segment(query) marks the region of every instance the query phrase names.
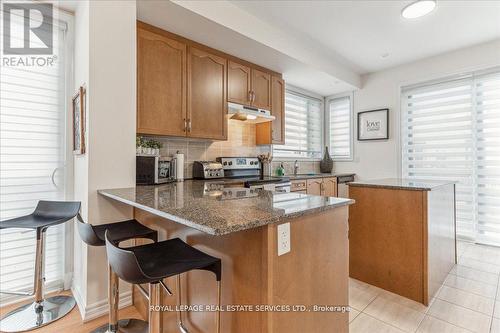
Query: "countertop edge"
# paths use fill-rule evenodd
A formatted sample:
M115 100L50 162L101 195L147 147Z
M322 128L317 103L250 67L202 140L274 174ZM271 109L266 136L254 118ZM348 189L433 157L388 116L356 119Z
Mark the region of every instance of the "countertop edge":
M351 182L347 183L348 186L359 187L381 188L390 189L398 189L402 190L419 191L431 191L435 189L443 186L455 184L454 182L445 183L441 184L436 184L436 185L432 187L414 186L402 186L396 185L378 184L374 184L359 182Z
M173 221L193 228L204 232L213 235L219 235L216 229L201 226L188 220L183 219L176 216L153 208L139 204L139 203L105 192L107 190L98 190L99 194L120 202L124 203L148 212L155 215L168 219Z
M298 176L293 175L283 176L284 177L289 177L290 181L301 180L313 179L324 178L328 178L332 177L336 178L341 177L352 176L357 175L354 173L340 173L336 174L327 174L301 175L296 175Z
M345 206L348 206L355 203L354 199L343 198L345 201L330 205L312 208L304 211L295 212L269 219L260 220L245 226L241 226L239 225L232 229L227 230L223 230L205 227L193 222L165 212L138 203L107 192L107 189L103 189L96 192L101 195L117 201L145 211L155 215L209 234L215 236L221 236L237 232L251 229L261 227L266 225L278 223L282 221L329 210Z

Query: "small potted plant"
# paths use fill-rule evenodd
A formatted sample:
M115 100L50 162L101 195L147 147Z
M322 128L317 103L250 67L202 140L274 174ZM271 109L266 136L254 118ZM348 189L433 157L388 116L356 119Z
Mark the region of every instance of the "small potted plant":
M142 137L138 136L136 136L136 154L139 155L143 153L143 147L144 141Z

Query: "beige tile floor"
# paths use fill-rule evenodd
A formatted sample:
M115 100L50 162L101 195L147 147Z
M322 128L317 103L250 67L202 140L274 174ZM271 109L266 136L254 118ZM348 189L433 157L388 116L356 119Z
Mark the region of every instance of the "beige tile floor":
M500 271L500 248L486 246L463 242L457 242L458 263L450 273L436 296L428 307L392 293L351 278L349 287L351 311L350 315L350 333L408 332L431 333L452 333L457 332L500 333L500 289L498 288Z

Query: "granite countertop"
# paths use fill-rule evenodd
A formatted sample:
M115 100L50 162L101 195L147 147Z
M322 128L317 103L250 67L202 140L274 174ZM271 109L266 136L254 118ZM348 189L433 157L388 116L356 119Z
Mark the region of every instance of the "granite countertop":
M388 178L386 179L367 180L361 181L349 182L348 185L358 187L374 187L379 188L398 189L407 190L430 191L436 188L442 186L457 183L452 181L426 180L415 180L399 178Z
M324 197L293 193L277 193L263 190L250 192L251 189L222 187L208 190L208 183L203 181L187 180L187 181L156 186L140 186L127 188L99 190L98 192L102 195L176 222L213 235L222 235L283 221L288 219L348 205L355 202L350 199ZM225 195L230 189L233 194L246 192L246 196L236 198Z

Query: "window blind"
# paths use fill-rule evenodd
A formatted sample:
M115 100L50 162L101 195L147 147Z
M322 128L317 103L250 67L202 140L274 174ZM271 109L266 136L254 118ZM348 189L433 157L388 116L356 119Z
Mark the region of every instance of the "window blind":
M54 29L54 53L58 57L53 66L2 66L0 87L0 221L31 213L39 200L64 200L64 175L59 171L55 176L55 181L60 187L53 186L52 176L55 169L63 166L65 161L65 123L66 119L64 69L65 65L64 51L65 25L59 23ZM36 237L35 232L25 229L6 229L0 231L0 289L7 290L30 291L33 287ZM48 288L62 285L64 274L64 226L50 227L47 231L45 277ZM11 28L15 36L22 36L22 20L12 20ZM8 295L1 295L3 304L13 301L19 297Z
M475 106L476 130L476 170L475 179L477 186L477 241L483 243L500 245L500 72L488 75L478 76L474 81L474 94L473 98Z
M352 127L351 104L351 96L344 96L341 97L330 99L328 103L329 121L329 144L331 157L335 160L348 160L352 159Z
M456 209L457 233L459 237L483 243L500 245L500 72L487 75L470 75L457 79L430 84L402 90L402 177L416 180L435 179L457 181L456 190Z
M278 157L303 158L320 158L323 144L323 118L322 103L320 100L295 93L290 91L286 91L285 100L285 145L273 145L273 156Z

